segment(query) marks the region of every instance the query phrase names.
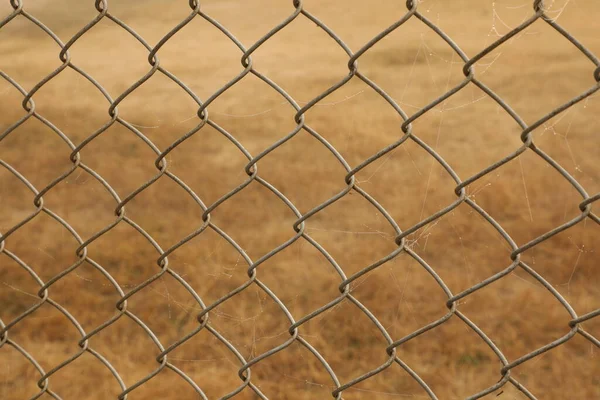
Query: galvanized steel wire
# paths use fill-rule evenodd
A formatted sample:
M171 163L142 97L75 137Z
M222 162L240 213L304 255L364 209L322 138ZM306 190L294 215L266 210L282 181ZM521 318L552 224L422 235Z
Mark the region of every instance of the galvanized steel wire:
M0 76L23 95L22 106L26 114L0 134L1 141L29 119L36 119L50 129L70 147L71 168L44 187L35 187L30 180L10 164L0 159L0 164L29 189L35 210L0 236L0 252L14 261L37 282L39 301L15 319L8 321L0 320L0 349L5 346L14 347L39 373L38 392L32 399L48 395L55 399L62 399L52 388L53 375L87 352L108 369L121 389L118 399L127 399L130 393L167 368L177 373L204 399L208 398L192 378L169 361L169 353L202 331L207 331L228 348L239 362L239 387L221 398L230 399L248 387L263 399L269 398L252 381L252 366L297 342L308 350L328 372L333 386L331 397L342 400L344 391L397 363L416 381L431 399L438 398L427 382L405 363L397 351L397 347L454 318L462 320L495 354L502 364L497 383L468 398L481 398L506 385L512 385L530 399L536 398L512 373L513 369L568 341L578 335L600 348L600 340L584 330L581 323L600 316L600 309L580 315L545 278L521 258L522 253L586 219L600 225L600 218L591 209L600 198L600 193L591 195L557 162L533 142L532 132L551 119L600 90L600 60L574 37L545 13L543 0L534 0L531 17L470 58L456 42L420 11L417 1L407 0L405 15L354 52L338 35L304 7L301 0L290 1L290 15L250 46L244 45L224 26L203 11L199 0L189 0L190 13L155 45L151 45L128 25L111 13L109 0L95 0L96 17L65 43L41 21L27 11L27 0L10 0L13 12L0 21L0 29L20 15L41 30L56 43L61 65L28 90L1 70ZM500 96L478 79L473 65L538 20L542 20L575 46L591 62L590 88L529 125ZM532 152L555 170L580 194L579 215L524 244L517 244L498 222L466 194L466 188L525 152ZM469 85L475 85L502 108L520 127L522 145L510 154L470 177L462 179L435 149L421 139L412 124L429 111ZM459 310L459 301L517 269L521 269L539 282L563 306L571 317L563 323L571 329L566 335L516 359L509 360L491 338ZM413 114L409 114L386 92L359 69L359 58L377 43L411 19L419 20L443 40L462 61L464 80ZM448 213L464 203L482 217L500 234L511 249L506 268L460 293L453 293L435 270L406 243L406 237ZM407 141L412 141L428 153L454 180L456 201L412 226L401 227L378 201L357 184L356 174ZM329 35L346 54L348 73L344 78L302 106L271 79L253 66L253 53L290 23L299 18L308 19ZM305 114L322 100L347 84L353 78L360 79L387 102L403 120L401 138L356 165L350 166L339 152L310 126ZM351 293L350 284L360 277L390 261L401 253L407 254L432 276L447 297L447 313L441 318L399 339L394 339L374 314ZM321 244L311 237L305 229L305 221L352 192L360 195L385 217L395 232L396 249L385 257L349 276ZM344 189L306 213L301 213L283 193L260 175L258 169L261 159L303 131L319 141L337 160L346 172ZM327 361L299 331L301 326L345 300L349 301L368 317L387 342L387 347L381 349L387 356L387 361L375 369L346 382L340 381ZM160 49L185 26L197 18L205 20L223 33L240 50L242 71L208 98L202 100L180 79L162 66L159 57ZM288 134L257 154L250 154L234 136L210 118L210 105L221 95L249 75L253 75L265 83L295 109L294 121L296 125ZM323 255L339 276L339 296L327 304L296 320L277 296L260 278L260 265L297 241L304 241ZM211 220L211 213L253 182L258 183L271 192L296 215L296 220L290 228L295 232L293 237L255 261L251 259L237 242ZM180 178L169 169L167 155L207 125L215 129L238 148L247 160L244 182L211 204L207 204ZM69 50L87 32L102 20L109 20L137 40L148 52L148 72L114 99L101 84L72 61ZM289 338L283 343L249 360L245 359L235 346L211 325L210 314L219 305L252 286L257 287L276 303L289 322ZM119 104L155 74L161 74L175 83L197 104L197 125L166 148L159 148L137 128L119 115ZM247 281L216 301L207 305L186 280L169 267L169 256L185 244L209 229L229 243L247 264ZM40 89L68 67L93 84L105 98L110 121L78 144L37 111L34 97ZM141 139L155 154L156 175L123 198L120 197L107 180L86 164L80 152L113 125L120 125ZM160 179L169 179L183 189L202 211L202 225L169 248L164 248L126 213L127 203ZM167 273L186 289L202 310L197 316L197 327L175 342L164 345L150 328L128 308L128 299ZM80 169L94 177L111 195L115 202L114 221L90 237L84 238L64 219L45 205L43 196ZM98 263L88 255L88 246L121 223L129 225L157 251L157 271L153 276L127 291ZM75 250L77 261L49 280L43 281L34 269L11 251L11 235L40 214L45 214L68 230L79 245ZM119 313L96 328L84 327L60 304L52 299L52 286L83 264L88 262L111 283L120 298L115 307ZM45 304L49 304L69 319L80 335L79 350L63 362L46 371L27 350L11 337L11 329ZM144 330L156 346L156 370L136 382L125 382L109 360L93 349L93 337L121 318L128 318Z

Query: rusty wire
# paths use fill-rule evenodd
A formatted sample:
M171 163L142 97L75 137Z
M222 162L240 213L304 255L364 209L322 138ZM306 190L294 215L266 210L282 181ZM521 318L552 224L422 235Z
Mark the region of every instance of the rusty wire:
M130 27L110 12L109 0L95 0L97 16L65 43L51 30L27 11L24 0L9 0L14 12L0 21L0 29L18 16L23 17L53 39L59 48L60 66L27 91L1 70L0 76L22 94L25 115L0 134L0 141L33 117L49 128L70 147L71 168L43 188L37 188L13 166L0 159L0 164L31 190L35 211L0 235L0 252L20 265L39 285L39 301L15 319L0 322L0 347L11 346L39 371L38 392L32 399L47 395L57 400L62 397L51 389L52 376L86 352L91 354L111 372L121 389L118 399L128 399L128 394L167 368L180 375L202 398L207 399L202 389L184 372L169 362L169 353L201 331L206 330L227 347L238 360L240 385L221 399L232 398L248 387L264 400L269 397L252 382L251 367L296 342L308 349L327 371L335 388L331 393L333 398L341 399L344 391L384 370L394 363L406 370L432 400L438 398L426 382L401 359L396 348L455 317L461 320L485 342L503 365L495 384L468 398L478 399L510 383L530 399L537 398L510 373L512 369L579 335L600 348L600 341L582 328L581 322L600 316L600 309L580 316L558 291L520 257L522 253L555 235L587 219L600 225L600 218L592 212L592 204L600 199L600 194L590 195L567 171L534 143L531 133L550 119L600 90L600 60L544 12L543 0L535 0L531 17L472 57L467 56L453 40L419 11L417 1L407 0L405 15L356 51L351 50L336 33L303 7L302 0L290 0L290 15L247 48L224 26L203 12L199 0L189 0L190 14L152 47ZM529 125L497 94L477 78L473 66L485 56L538 20L543 20L581 51L593 64L590 88ZM578 216L524 244L518 245L496 220L466 194L466 187L527 151L533 152L557 171L581 196ZM522 145L507 156L466 179L461 179L448 163L413 131L413 122L470 84L475 85L498 104L520 127ZM359 70L358 61L363 54L410 19L420 20L445 42L463 62L463 81L410 116L380 87ZM571 317L564 324L571 329L566 335L514 360L509 360L491 338L459 310L457 302L519 268L541 283L564 307ZM504 239L512 250L506 268L460 293L453 293L433 268L405 243L407 236L465 203L485 219ZM355 174L409 140L413 141L433 157L455 182L455 201L414 225L402 229L380 203L357 184ZM253 66L252 53L297 18L307 18L328 34L347 55L348 75L301 107L288 93ZM322 100L344 86L354 77L363 81L387 102L403 120L400 138L352 168L338 151L307 123L305 114ZM351 293L349 284L402 253L406 253L434 278L447 297L447 314L400 339L393 339L376 316ZM396 249L387 256L348 277L327 250L306 232L304 222L351 192L358 193L385 217L395 232ZM260 160L302 131L316 138L338 161L346 171L345 189L307 212L302 214L284 194L258 174L258 164ZM377 368L347 382L341 382L325 359L299 332L300 326L345 300L351 302L371 320L388 344L384 349L388 360ZM201 100L184 82L160 65L159 50L180 30L195 18L203 19L218 29L234 43L241 53L242 72L205 100ZM254 75L268 85L296 110L293 130L258 154L251 155L236 138L209 117L209 105L225 92L248 75ZM286 306L258 277L259 265L299 240L307 242L325 257L339 276L339 297L296 321ZM258 183L273 193L295 214L294 236L257 260L252 260L234 240L211 220L211 213L253 182ZM207 206L191 188L168 168L167 155L206 125L211 126L236 146L247 159L245 182ZM69 50L78 39L103 19L112 21L117 29L123 29L148 50L148 72L116 98L112 98L101 84L71 61ZM289 339L266 352L248 360L210 324L209 316L213 309L252 285L256 286L275 302L289 321ZM161 74L173 81L197 103L197 126L164 149L160 149L134 126L119 116L118 105L155 74ZM212 230L228 242L246 262L248 279L242 285L211 304L206 304L186 281L169 267L169 255L206 230ZM34 96L41 88L67 68L71 68L94 85L107 101L109 122L77 145L58 128L36 111ZM156 175L122 199L106 180L81 160L80 152L115 123L123 126L142 140L156 155ZM169 179L185 190L203 212L201 227L165 250L140 226L126 215L126 204L160 179ZM165 274L169 274L187 290L202 310L197 316L197 328L165 347L145 323L128 309L128 299ZM79 169L84 170L106 188L115 201L114 221L89 238L82 238L69 223L44 205L44 195ZM78 261L52 278L44 282L33 269L10 250L10 235L43 212L69 231L79 245L75 251ZM150 243L158 253L156 274L126 292L101 265L88 256L87 247L119 224L128 224ZM99 326L87 330L62 306L51 298L52 286L79 267L86 261L108 279L120 297L116 305L117 315ZM70 320L81 336L77 351L65 361L45 371L30 353L10 337L11 329L45 303L51 305ZM138 381L125 383L110 361L91 347L91 338L121 318L128 318L141 327L157 347L156 369Z

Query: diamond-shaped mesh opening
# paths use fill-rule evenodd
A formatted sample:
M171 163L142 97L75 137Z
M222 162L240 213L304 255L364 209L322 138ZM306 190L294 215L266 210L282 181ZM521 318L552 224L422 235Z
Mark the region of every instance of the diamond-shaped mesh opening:
M348 277L389 255L397 249L394 240L395 235L387 220L379 213L377 209L360 195L355 192L351 192L309 219L306 223L306 230L309 235L327 250L327 251L340 266ZM364 245L369 242L369 246Z
M319 361L311 352L298 342L294 342L291 346L256 365L252 370L253 380L261 389L267 395L279 392L282 388L287 392L292 393L296 392L301 394L307 398L326 398L330 396L331 392L334 388L331 383L331 379L328 374Z
M478 391L486 389L498 381L497 372L502 365L494 353L481 338L457 317L453 317L443 324L409 341L397 348L398 356L414 369L430 386L438 396L466 398L474 394ZM431 367L441 362L446 367L442 369ZM428 351L423 351L424 347Z
M206 125L167 155L166 159L170 170L198 195L205 205L209 206L244 182L248 180L248 176L244 170L249 161L242 151L224 135L215 128ZM197 126L197 118L192 125Z
M550 111L584 91L594 84L592 76L594 70L594 66L579 49L567 40L544 21L538 20L526 29L521 35L517 36L507 45L500 47L490 54L494 61L495 68L490 67L481 80L492 89L520 114L523 119L529 122L534 122ZM543 104L527 101L525 96L520 95L523 91L537 94L545 99ZM539 64L548 66L542 70L539 69ZM551 47L551 52L543 50Z
M34 85L52 72L62 64L58 56L59 48L56 42L34 23L24 17L19 15L2 27L0 34L0 46L4 55L0 64L2 71L10 76L27 90L31 89ZM38 62L41 58L45 62Z
M78 32L82 27L97 15L97 11L94 6L94 2L82 2L75 0L59 0L54 3L56 7L49 7L43 2L31 2L24 5L24 10L30 13L45 24L47 27L65 42ZM7 14L10 8L7 8ZM7 1L3 6L7 5Z
M594 267L600 242L600 225L588 223L581 223L541 243L522 254L522 258L545 278L571 305L574 309L583 314L597 309L600 303L598 299L598 275ZM560 248L560 252L555 251Z
M119 116L127 121L140 131L160 149L166 148L201 122L195 115L199 105L176 83L162 73L156 73L122 101L119 105ZM168 107L164 106L167 101Z
M132 312L152 330L163 344L167 345L175 342L190 332L199 325L195 317L202 309L191 294L178 282L167 273L148 285L131 297L128 303L128 310Z
M3 161L9 164L33 184L39 191L54 180L72 169L73 165L69 158L71 150L65 141L53 130L40 121L34 118L29 118L4 138L0 144L0 155ZM43 157L37 157L41 154L47 154Z
M301 328L305 337L329 363L342 384L352 380L377 368L385 363L389 358L386 352L387 343L380 331L358 307L348 300L344 301L320 316L308 322ZM342 353L334 356L338 352Z
M274 249L297 236L293 228L293 224L297 219L294 214L284 202L279 200L277 196L267 188L254 181L215 209L211 214L215 224L228 233L251 258L256 259L265 255ZM242 220L254 229L252 230L244 229L237 223ZM279 219L266 218L267 215L278 215Z
M427 26L414 17L386 36L366 52L359 60L359 70L383 89L410 115L419 110L465 79L461 71L462 62L458 54L438 35ZM440 109L446 108L451 104L443 104Z
M294 110L280 94L255 76L247 75L216 99L209 111L209 115L217 124L235 137L252 155L256 155L265 150L272 144L290 134L297 125L293 117Z
M169 262L169 268L183 278L198 294L206 304L210 304L239 287L248 280L247 270L249 266L244 258L235 248L212 229L206 229L185 244L175 250L168 256Z
M477 203L491 215L513 238L520 245L524 244L577 216L582 212L577 207L581 200L581 196L569 181L565 179L550 165L528 149L521 156L497 169L495 173L500 174L493 182L489 190L481 190L476 197ZM510 212L505 211L510 208Z
M455 294L459 293L493 276L515 266L510 257L511 249L505 239L484 219L466 204L462 204L433 223L428 225L407 238L409 244L435 271Z
M109 12L138 33L151 45L155 44L175 26L190 14L191 10L187 2L182 2L170 4L168 0L151 0L142 7L134 3L116 1L109 4ZM160 18L163 23L160 25L160 29L158 29L147 22L155 19Z
M2 87L2 95L0 98L1 105L2 103L3 112L0 116L0 129L4 132L21 118L25 117L27 111L22 108L23 95L9 80L3 79L0 82L0 87Z
M107 111L109 103L100 90L83 75L71 68L66 68L48 82L36 93L34 99L37 112L52 123L76 145L80 144L83 140L98 130L110 121L110 117ZM78 60L75 56L73 63L78 65ZM57 97L61 98L60 102L56 101ZM22 103L22 97L18 103ZM69 160L65 156L65 161Z
M7 394L6 399L16 400L21 396L31 397L39 393L39 389L36 383L40 377L38 370L16 349L12 346L4 345L0 353L0 361L10 373L5 375L0 381ZM20 382L26 378L27 382Z
M395 110L391 108L387 102L369 86L357 78L353 78L330 96L324 99L308 110L306 114L308 125L334 146L352 167L354 167L378 151L401 138L403 134L401 129L402 119ZM340 122L333 126L329 121L331 117ZM372 131L377 133L371 135L366 133Z
M68 308L70 313L79 321L86 330L90 331L108 321L118 313L115 305L121 297L118 290L104 273L98 269L98 265L85 261L79 265L76 269L60 279L60 281L54 284L51 289L51 295L54 300ZM86 312L85 308L94 308L94 313ZM39 287L31 293L38 295Z
M127 205L127 215L153 237L165 250L176 244L190 234L200 229L203 224L202 218L203 208L184 189L167 177L163 176L138 195ZM175 219L181 218L182 214L187 215L177 225L176 230L171 227Z
M159 255L151 243L133 227L125 222L121 221L114 227L87 246L88 257L103 267L108 273L112 275L125 292L135 287L160 271L157 261ZM75 246L71 252L75 253Z
M182 378L179 373L173 371L167 367L166 367L158 373L158 374L141 386L135 389L131 396L147 397L156 396L167 396L171 395L178 396L181 398L198 398L199 396L197 390Z
M41 213L15 231L6 241L6 247L24 262L30 266L42 279L49 279L73 265L78 259L75 253L78 243L68 230L54 219L45 213ZM23 240L27 237L33 241Z
M344 399L353 400L358 400L367 396L378 396L382 398L407 397L419 398L420 397L427 398L427 393L409 373L404 370L398 363L394 363L378 374L353 386L344 392Z
M197 15L163 45L158 53L161 65L183 82L203 101L207 99L238 74L242 72L244 68L240 61L242 53L233 41L211 23L202 17ZM179 56L183 51L188 57L184 63ZM210 15L210 4L203 4L203 8ZM173 23L170 27L174 27L179 21ZM201 41L196 40L197 37L203 37ZM221 18L215 17L219 21L223 22Z
M209 398L219 398L237 389L242 383L237 373L242 364L223 342L205 329L197 333L193 337L170 352L168 356L169 362L181 370L195 382ZM165 384L167 388L171 385ZM210 370L210 374L205 373Z
M121 392L118 382L107 367L96 357L89 352L85 352L79 357L68 365L58 371L50 378L52 381L52 389L60 393L64 396L76 396L80 393L87 390L87 383L80 377L91 375L95 376L96 390L95 398L100 398L100 396L115 397Z
M103 18L75 42L70 50L73 63L99 82L102 86L114 99L126 90L139 79L143 77L151 68L148 62L148 52L144 46L128 32L118 26L107 18ZM121 46L101 46L107 40L119 42ZM115 58L121 59L123 63L115 64L109 61Z
M449 311L445 304L448 298L440 286L423 266L405 253L400 255L358 279L352 285L352 294L371 311L386 328L391 337L396 340L403 338L423 327L447 315ZM439 270L439 265L434 269ZM427 302L422 300L427 297Z
M159 157L148 144L131 130L121 124L115 123L102 132L86 145L80 153L82 161L109 183L115 192L120 196L121 200L158 174L158 170L155 165L155 160ZM122 174L123 168L130 173Z
M560 394L569 391L574 398L593 398L599 395L598 378L597 347L579 335L575 335L572 339L540 356L534 358L517 367L512 371L516 379L525 386L538 398L559 399Z
M511 274L475 292L461 300L461 309L483 332L494 332L493 337L494 342L502 351L510 362L534 351L551 342L560 338L569 332L569 315L559 301L538 282L534 280L521 270L517 270ZM501 318L490 320L481 309L482 305L496 309Z
M4 254L0 259L2 267L3 275L0 288L0 301L3 306L0 317L7 324L42 301L37 294L40 286L36 281L28 272L26 268L24 268L8 256Z
M67 221L76 230L83 240L86 240L116 220L115 211L117 202L103 184L95 177L80 167L68 177L52 188L44 197L44 203L47 207ZM69 203L64 202L65 197L70 199ZM33 194L32 196L31 207L33 209ZM72 251L74 254L77 247L73 247Z
M46 302L11 328L9 334L14 341L18 343L47 371L70 359L74 355L78 354L81 349L77 344L81 337L77 329L66 315L48 302ZM33 336L28 333L32 331L37 332Z
M520 148L523 144L519 136L522 130L512 117L503 111L499 105L483 91L473 84L469 84L457 93L421 117L413 123L415 133L424 141L433 147L450 165L461 179L465 180L477 174L483 169L497 162ZM498 171L494 171L472 184L473 190L495 180ZM429 155L422 152L416 152L415 158L425 158L428 164L432 162ZM473 115L486 115L485 119L474 119ZM428 173L427 169L420 168L421 173Z
M157 369L160 365L155 358L161 352L148 335L146 331L131 318L123 314L117 321L101 330L90 340L91 346L96 351L110 361L113 367L118 371L124 371L119 373L126 386L129 386L142 379ZM138 367L133 370L126 366L134 364Z
M296 319L300 319L341 296L338 288L342 280L334 265L316 248L307 241L300 239L259 266L260 280L268 286L281 300ZM310 232L310 228L306 229Z
M597 116L600 111L600 101L597 96L592 96L573 106L563 113L549 120L532 133L537 145L556 161L590 193L597 193L600 189L600 178L598 170L591 164L597 155L597 146L589 146L588 144L594 134L594 127L597 122Z
M376 199L390 214L403 230L409 229L457 200L454 190L456 183L444 168L420 146L409 139L385 155L367 166L355 175L358 185ZM401 173L403 177L403 184L397 184L397 178Z
M345 177L347 172L336 156L331 153L319 140L305 131L300 131L298 134L266 156L258 163L260 176L276 187L302 212L307 212L347 188ZM281 168L286 162L290 165L286 168ZM302 148L303 152L298 152L297 148Z
M0 179L3 196L1 197L2 211L0 211L0 228L2 232L5 232L19 223L36 211L36 208L33 203L35 195L31 191L12 171L3 166L0 170Z
M348 56L327 33L313 23L300 15L287 26L257 49L254 58L257 70L264 73L292 96L301 107L349 74L347 66ZM280 68L283 64L286 68ZM331 101L329 97L326 101Z
M336 4L326 3L313 0L309 0L305 2L305 9L318 18L327 25L355 51L373 37L406 14L407 10L404 2L396 3L390 3L383 0L375 0L371 3L355 2L352 6L345 9Z
M287 319L278 305L257 286L252 285L239 294L223 303L210 314L214 319L213 324L223 336L233 343L247 359L253 358L273 348L287 340L289 336L287 332Z

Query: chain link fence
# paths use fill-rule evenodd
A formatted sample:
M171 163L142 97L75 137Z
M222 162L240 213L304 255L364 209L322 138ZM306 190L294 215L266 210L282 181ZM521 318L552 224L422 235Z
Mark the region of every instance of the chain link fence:
M579 313L562 292L521 255L576 225L600 224L600 218L593 211L593 204L600 199L600 193L590 194L564 167L534 142L533 131L594 95L600 88L600 59L549 15L542 0L528 4L531 16L475 54L469 55L424 12L417 0L408 0L402 17L354 51L300 0L289 1L289 15L253 44L243 44L230 30L204 11L200 0L189 0L189 14L153 45L111 11L111 0L95 0L96 16L65 42L27 7L34 1L10 0L11 13L0 18L0 32L16 20L22 20L54 41L61 65L28 89L0 69L3 81L20 92L24 114L0 133L0 143L36 119L68 146L70 167L42 186L33 183L16 163L0 159L3 169L28 189L35 210L18 218L18 223L2 230L0 253L11 263L1 267L26 272L38 285L35 302L15 317L7 317L11 299L4 298L0 312L0 355L10 349L37 371L37 392L27 398L69 398L56 389L55 378L86 354L115 378L110 385L119 386L117 399L138 398L135 391L159 378L167 369L179 376L198 398L211 399L205 388L172 360L175 351L198 336L224 347L235 361L239 386L218 398L302 398L296 393L270 393L257 382L253 371L265 361L298 344L330 379L321 383L335 399L348 398L354 389L397 365L422 389L416 397L442 399L424 376L403 359L402 346L456 319L492 351L501 365L494 383L468 396L469 400L500 395L510 387L526 398L539 399L514 372L515 368L535 361L575 338L582 338L593 347L600 347L600 340L584 328L584 323L598 317L600 309ZM529 124L506 101L479 78L475 64L540 21L552 28L589 60L589 88ZM577 216L565 222L559 222L527 242L518 243L493 216L467 192L469 186L483 181L525 153L534 154L580 194ZM421 137L416 122L456 94L476 86L519 126L522 145L470 177L459 177L454 167ZM462 67L463 81L422 107L411 113L358 67L360 58L403 25L417 21L442 40ZM494 331L485 331L461 310L460 302L518 271L535 280L570 316L562 319L566 334L518 357L507 357L505 348L497 344ZM507 266L465 289L454 292L437 271L436 265L421 257L409 237L465 205L486 221L488 227L498 233L511 251ZM253 63L253 55L294 21L305 19L327 34L347 56L347 75L305 103L300 103ZM428 158L442 168L453 181L455 200L408 227L396 220L376 198L368 193L356 175L410 142L427 153ZM310 111L353 80L360 80L402 119L396 140L355 164L347 162L341 151L311 126ZM410 258L433 279L445 295L446 314L401 337L393 335L373 310L353 294L353 284L401 256ZM367 201L372 211L384 217L394 233L394 249L389 254L350 273L306 228L309 221L338 201L354 194ZM242 71L204 100L197 96L191 86L160 63L160 50L193 21L205 20L239 49ZM344 189L302 213L285 192L259 173L259 164L283 146L295 146L294 137L308 134L333 156L344 171ZM211 105L232 88L251 76L263 82L295 111L288 115L296 127L261 151L251 154L237 136L217 123L211 114ZM342 303L349 304L365 316L386 344L372 349L386 356L384 363L347 379L341 379L336 369L302 329L311 320L324 317ZM322 255L337 276L338 295L312 311L294 318L287 302L261 278L261 265L300 241ZM206 202L170 166L171 154L210 127L238 149L246 160L244 180L214 201ZM258 185L271 193L296 216L288 228L293 236L255 259L212 216L251 185ZM110 29L120 30L146 48L148 71L133 84L114 96L72 58L71 51L81 38L101 23L111 23ZM194 127L167 146L158 147L139 126L119 115L119 105L152 78L159 75L171 81L197 105ZM105 100L109 121L77 143L35 106L36 94L67 70L71 70L93 85ZM278 345L249 357L213 323L211 317L224 303L251 289L261 293L287 321L287 338ZM243 282L215 300L205 301L187 275L178 273L170 260L186 245L210 231L225 241L246 266L247 276ZM155 175L124 196L111 186L111 181L86 163L85 150L116 125L142 141L154 154ZM201 224L184 237L175 237L167 248L127 212L130 203L160 181L168 180L183 190L201 212ZM112 222L90 236L81 236L70 219L52 210L45 201L61 184L83 172L100 184L113 199L114 213ZM168 275L192 297L196 309L193 329L179 333L176 339L165 343L149 321L128 305L135 297ZM152 275L132 286L122 285L102 263L93 259L91 247L124 224L134 229L128 234L137 235L153 247L157 267ZM17 233L44 215L66 229L78 245L68 250L76 255L76 260L48 279L13 248L16 242L25 240ZM92 327L81 322L72 309L53 297L55 290L77 298L80 294L59 284L85 265L92 266L118 300L112 305L115 315ZM111 326L128 319L149 337L155 347L144 350L156 359L153 370L135 379L125 379L112 357L95 349L95 338L111 332ZM77 351L70 347L67 358L55 364L40 362L46 351L35 353L14 334L26 320L35 318L50 305L78 331ZM375 393L358 392L358 398L378 398ZM9 399L17 391L8 385L4 392ZM7 375L19 380L19 373L11 369Z

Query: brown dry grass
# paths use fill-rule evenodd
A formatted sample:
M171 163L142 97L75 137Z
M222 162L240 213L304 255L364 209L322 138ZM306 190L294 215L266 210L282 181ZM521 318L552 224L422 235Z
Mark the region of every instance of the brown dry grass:
M500 95L529 123L592 85L592 66L577 49L540 21L476 65L480 78ZM575 216L580 197L562 177L532 152L528 152L467 188L469 193L521 244ZM459 308L493 339L511 361L567 333L569 315L551 294L524 272L518 270L461 301ZM414 132L438 151L464 180L520 146L518 126L492 101L471 85L415 122ZM411 114L458 83L462 66L446 45L420 22L411 20L360 58L360 68ZM510 249L488 223L463 204L449 214L409 237L412 246L456 293L508 266ZM501 365L491 350L456 317L398 348L398 355L425 379L441 400L464 398L497 382ZM403 229L453 202L453 180L424 150L409 141L357 175L360 185L382 203ZM300 101L307 101L346 75L344 54L327 35L301 16L254 53L255 66ZM396 340L445 314L445 295L421 266L403 254L352 284L353 294L371 310ZM307 113L307 122L339 150L352 166L400 137L400 119L378 95L356 79ZM307 231L329 251L349 276L394 250L393 230L368 202L352 193L307 221ZM598 308L600 300L598 261L599 227L588 220L527 251L522 258L544 276L582 314ZM260 162L260 175L282 191L304 213L344 188L344 170L320 143L303 131ZM384 363L386 343L367 317L347 301L302 326L299 332L326 358L343 383ZM221 96L210 108L212 117L255 155L293 128L293 111L278 94L251 75ZM205 99L241 70L239 51L216 29L197 17L160 51L161 63ZM339 278L323 256L302 239L261 265L257 273L298 319L336 297ZM516 368L513 375L540 399L600 399L598 349L578 335L569 342ZM598 130L600 103L597 96L581 103L534 132L535 142L562 165L592 194L600 190ZM212 219L256 259L291 237L294 215L269 191L254 183L213 212ZM170 166L208 205L244 180L245 157L214 129L206 127L169 155ZM421 8L471 56L532 13L529 2L516 0L422 1ZM72 47L72 59L116 97L149 69L146 52L131 36L104 20ZM253 286L215 309L210 322L249 359L287 340L287 318L265 293ZM195 125L195 105L175 84L157 74L120 104L120 115L135 125L162 149ZM208 305L245 281L247 267L234 250L213 232L207 231L171 255L170 266L183 276ZM67 68L34 96L38 111L78 143L108 120L106 100L83 78ZM155 174L153 152L124 128L113 126L82 151L82 160L106 179L122 198ZM252 367L252 380L272 399L327 399L332 388L325 370L305 348L295 344ZM201 210L178 186L163 178L128 204L127 213L166 249L201 224ZM0 158L14 166L39 189L69 168L68 149L47 127L32 119L0 142ZM173 278L166 276L130 298L129 307L167 345L194 329L199 306ZM59 65L57 45L21 17L0 30L0 68L28 89ZM113 221L114 200L92 177L79 170L44 196L46 206L67 220L85 239ZM305 7L324 21L355 50L405 12L402 3L388 0L331 2L306 0ZM27 262L45 281L75 262L76 242L63 227L41 214L9 238L6 247ZM169 355L171 362L193 378L212 400L239 386L237 359L204 330ZM156 251L130 227L122 223L90 246L88 255L106 268L126 291L156 272ZM78 333L64 316L47 304L10 330L10 337L25 348L47 371L77 352ZM112 316L118 296L105 278L86 263L51 287L50 296L69 310L88 332ZM129 319L123 318L91 339L90 346L110 360L129 386L156 368L156 349L145 333ZM291 12L291 1L204 1L204 11L227 26L244 44L251 44ZM51 377L49 386L65 399L115 399L120 389L108 370L87 353ZM186 1L121 2L111 1L111 10L153 44L187 14ZM0 318L7 323L36 303L37 284L16 264L3 254L0 258ZM552 15L596 54L600 54L600 4L592 0L554 1ZM60 0L49 2L27 1L26 8L66 40L96 15L91 2ZM425 392L395 363L386 371L344 392L344 399L427 398ZM11 347L0 348L0 399L25 399L36 393L37 371ZM0 170L0 230L4 232L34 210L31 194L7 170ZM167 369L131 394L129 399L196 399L190 386ZM0 88L0 131L23 115L20 94L4 82ZM523 395L508 385L487 398L524 399ZM599 319L585 323L586 330L599 337ZM235 398L256 398L247 389ZM0 15L9 14L8 2L2 2Z

